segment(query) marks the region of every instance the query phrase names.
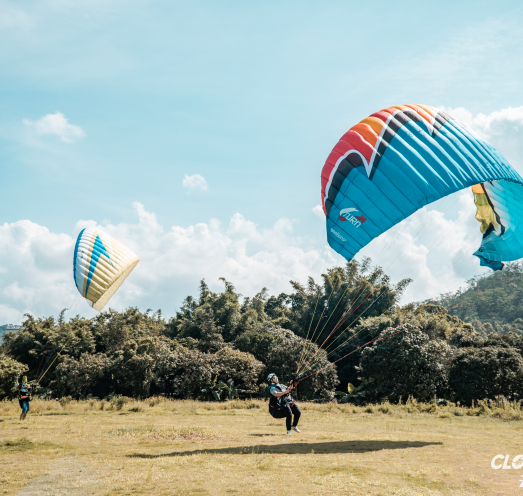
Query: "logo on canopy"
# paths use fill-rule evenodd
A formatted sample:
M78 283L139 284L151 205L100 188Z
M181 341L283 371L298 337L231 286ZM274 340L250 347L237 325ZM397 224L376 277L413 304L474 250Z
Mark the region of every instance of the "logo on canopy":
M340 210L340 221L347 221L351 223L357 228L368 219L362 214L358 216L355 214L359 212L356 208L347 208Z

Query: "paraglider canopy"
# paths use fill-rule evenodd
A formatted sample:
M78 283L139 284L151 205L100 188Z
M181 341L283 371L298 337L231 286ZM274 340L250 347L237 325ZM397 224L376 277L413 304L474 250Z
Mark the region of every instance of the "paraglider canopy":
M481 223L482 242L475 254L480 260L480 264L499 271L503 266L502 262L523 258L523 246L521 240L523 217L523 180L500 153L463 124L444 112L425 105L401 105L387 108L373 114L351 128L334 147L323 168L321 178L321 197L327 225L327 238L331 247L349 261L368 243L421 208L441 198L468 187L474 187L473 191L477 210L476 217Z
M76 286L81 295L88 300L90 305L96 310L101 311L107 303L138 263L139 259L135 253L112 237L97 229L83 229L78 236L74 252L73 267Z

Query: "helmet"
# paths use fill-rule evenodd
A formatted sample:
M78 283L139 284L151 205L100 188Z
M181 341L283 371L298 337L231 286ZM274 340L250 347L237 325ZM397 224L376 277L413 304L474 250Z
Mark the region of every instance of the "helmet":
M272 373L268 375L267 379L269 383L272 381L273 377L277 376L276 375L275 373Z

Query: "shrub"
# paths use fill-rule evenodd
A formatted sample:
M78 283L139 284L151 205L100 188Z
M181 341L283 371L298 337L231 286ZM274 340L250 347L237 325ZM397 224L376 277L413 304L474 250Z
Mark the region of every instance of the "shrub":
M387 395L393 400L404 400L411 396L415 399L426 402L436 394L445 390L447 382L446 372L443 366L445 358L451 349L444 341L430 339L427 334L416 328L405 325L403 333L401 327L395 327L383 332L382 336L391 333L390 337L377 341L370 347L363 350L359 369L363 387L368 394L372 393L376 399Z
M282 344L284 340L283 336L263 328L259 330L251 330L243 333L234 340L234 345L239 351L251 353L257 360L265 361L272 349Z
M219 380L226 381L231 379L244 390L256 392L256 387L260 379L260 375L264 368L263 364L255 358L252 354L224 347L212 356L213 368Z
M201 395L201 390L211 381L214 376L214 365L211 355L195 350L180 347L175 350L159 358L154 374L154 384L157 392L172 396L178 398L195 398Z
M29 370L29 367L5 355L0 354L0 399L9 398L14 398L18 392L19 383L21 376Z
M113 396L112 400L111 398L111 403L114 408L118 411L122 410L123 406L131 401L131 399L125 396Z
M471 405L473 400L479 400L487 398L492 399L499 395L513 398L522 392L523 384L523 360L520 354L514 349L503 347L486 347L482 348L465 348L458 350L451 363L449 373L449 384L456 395L456 399L465 404Z
M111 360L103 353L93 354L83 354L78 361L70 357L66 357L62 363L58 365L55 374L56 380L50 385L57 390L58 395L71 395L77 398L87 395L88 393L100 396L104 396L108 394L108 376L110 373Z

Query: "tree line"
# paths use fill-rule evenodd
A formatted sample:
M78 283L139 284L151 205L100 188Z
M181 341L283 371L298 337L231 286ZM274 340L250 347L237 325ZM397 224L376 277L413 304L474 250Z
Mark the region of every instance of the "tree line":
M435 397L470 404L476 400L502 395L511 399L519 399L523 389L523 336L511 331L501 334L486 327L487 321L474 314L473 322L464 322L470 315L455 316L456 308L470 303L466 290L455 296L443 295L436 303L428 302L400 306L399 300L410 279L393 284L383 270L366 258L327 270L320 284L310 277L305 285L290 280L291 292L271 296L265 288L251 298L240 295L231 282L222 279L223 291L214 293L202 279L197 297L188 296L174 317L165 320L160 310L141 312L136 307L120 312L108 309L90 320L77 316L66 320L64 310L59 317L36 318L27 314L20 330L5 334L0 350L0 399L16 397L20 377L40 378L37 394L46 397L104 397L117 395L144 398L154 395L211 400L235 397L267 397L266 374L274 371L285 383L300 369L304 378L298 387L299 399L333 402L337 390L342 400L355 402L404 401L410 396L420 401L428 401ZM500 276L494 273L492 282L481 277L481 286L484 290Z

